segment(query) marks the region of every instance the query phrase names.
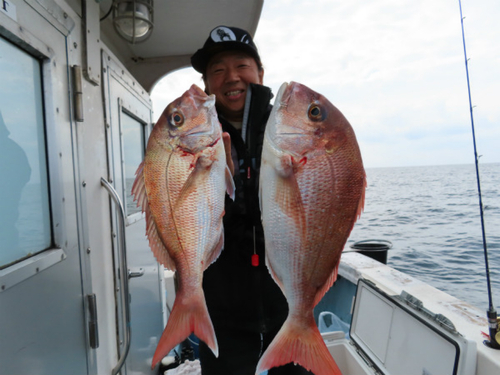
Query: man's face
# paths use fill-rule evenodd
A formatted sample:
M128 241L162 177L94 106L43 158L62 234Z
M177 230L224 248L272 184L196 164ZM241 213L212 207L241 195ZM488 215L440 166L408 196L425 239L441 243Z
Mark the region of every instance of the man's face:
M259 70L256 62L253 57L239 51L224 51L213 56L208 63L205 76L205 82L207 93L216 95L216 106L218 113L223 115L228 121L242 121L246 95L248 87L250 83L263 84L263 70Z

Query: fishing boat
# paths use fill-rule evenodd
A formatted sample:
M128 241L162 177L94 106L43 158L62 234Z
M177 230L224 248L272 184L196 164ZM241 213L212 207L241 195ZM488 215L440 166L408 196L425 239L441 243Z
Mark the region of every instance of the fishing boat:
M157 263L150 250L145 234L145 218L132 200L131 188L137 166L144 156L145 146L153 125L151 93L156 83L167 74L189 65L192 54L203 42L214 25L231 24L255 33L264 0L231 1L161 0L0 0L0 153L2 170L0 228L0 374L158 374L160 368L151 369L152 356L165 325L175 291L173 274ZM500 374L500 352L484 344L484 333L489 334L486 313L362 253L347 249L340 262L339 279L316 308L318 324L325 326L324 339L344 374L466 374L487 375Z

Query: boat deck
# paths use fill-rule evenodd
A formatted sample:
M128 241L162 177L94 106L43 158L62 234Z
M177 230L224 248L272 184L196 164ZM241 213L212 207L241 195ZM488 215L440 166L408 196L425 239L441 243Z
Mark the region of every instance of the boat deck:
M492 349L483 344L484 338L482 332L488 332L488 323L486 317L486 312L454 297L400 271L355 252L349 252L342 255L339 271L339 275L354 284L361 278L369 280L375 283L379 289L390 295L400 295L404 291L421 300L426 308L434 313L444 315L453 323L457 331L467 339L477 342L477 360L476 375L485 375L500 374L500 351Z

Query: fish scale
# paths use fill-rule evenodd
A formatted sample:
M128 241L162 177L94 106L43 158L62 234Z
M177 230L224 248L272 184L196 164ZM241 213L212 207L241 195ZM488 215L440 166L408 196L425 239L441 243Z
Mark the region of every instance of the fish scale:
M327 99L303 85L292 82L281 86L266 128L263 149L260 182L260 200L266 247L266 265L287 299L289 311L286 321L258 363L257 372L294 362L310 370L316 375L339 375L340 370L326 348L313 317L313 309L336 279L341 253L356 220L363 208L366 179L359 150L353 130L343 115Z

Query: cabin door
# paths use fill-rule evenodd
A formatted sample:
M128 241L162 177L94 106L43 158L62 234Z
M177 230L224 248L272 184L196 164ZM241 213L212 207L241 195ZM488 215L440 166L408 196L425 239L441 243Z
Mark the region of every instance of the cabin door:
M0 15L0 374L95 374L95 351L91 346L88 333L88 301L92 294L85 250L87 245L84 214L84 188L79 176L81 169L78 141L81 133L71 115L69 45L73 43L70 32L75 27L74 18L69 14L60 23L48 14L42 16L44 8L36 10L23 1L0 2L3 6ZM61 11L54 2L53 12Z
M127 373L137 373L146 374L151 372L151 360L164 327L165 303L163 280L163 267L158 264L151 251L145 233L145 217L131 195L131 190L135 177L135 173L144 156L147 139L151 130L152 106L149 96L134 80L123 67L107 54L103 53L103 71L106 105L107 145L109 180L121 199L125 216L125 242L128 270L121 270L117 264L115 270L117 286L120 278L127 274L130 299L130 321L131 337L130 348L124 368ZM127 303L117 293L118 329L119 335L118 340L121 353L126 352L127 341L126 325L122 312ZM118 252L123 250L123 245L120 241L121 220L118 216L120 210L113 210L111 216L113 231L116 235L114 242L115 260L119 257Z

